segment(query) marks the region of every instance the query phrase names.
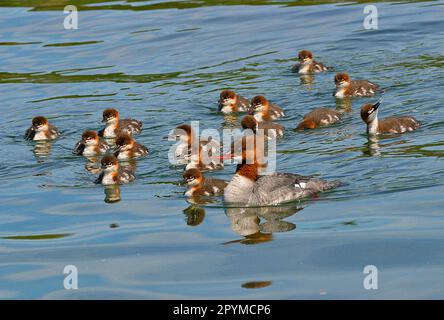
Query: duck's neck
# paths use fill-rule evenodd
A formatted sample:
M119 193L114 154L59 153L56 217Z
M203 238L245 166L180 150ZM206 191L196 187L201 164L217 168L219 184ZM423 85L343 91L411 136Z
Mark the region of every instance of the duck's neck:
M255 114L254 117L255 118L257 122L270 121L271 119L268 109L265 111L261 111Z
M227 186L224 192L224 198L226 202L242 204L247 204L251 196L256 180L258 176L258 168L256 163L253 164L239 164L235 174Z
M109 138L113 138L116 137L118 129L118 125L117 120L116 122L108 123L107 122L104 131L104 136Z
M374 119L371 122L367 123L367 133L369 134L373 134L373 135L378 133L378 126L379 122L378 120L378 116L376 115Z
M339 98L343 98L343 97L347 96L349 87L350 87L350 84L347 84L337 87L336 91L335 96Z
M299 73L305 73L309 72L312 65L312 61L308 62L306 62L301 64L299 68Z
M250 179L250 180L254 181L257 179L258 175L258 165L256 162L252 164L238 164L236 168L236 175L240 175Z
M201 189L202 189L203 185L203 179L202 181L197 184L198 185L190 186L185 193L186 196L193 196L193 194Z
M108 185L117 183L118 175L118 170L105 170L104 173L102 181L102 184Z
M95 153L99 152L99 145L98 143L96 144L89 144L85 145L83 152L84 155L97 154Z

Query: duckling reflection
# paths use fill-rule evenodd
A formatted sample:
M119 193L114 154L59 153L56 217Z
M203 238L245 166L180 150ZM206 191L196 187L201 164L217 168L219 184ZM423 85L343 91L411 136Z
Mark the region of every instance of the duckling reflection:
M350 97L345 97L341 99L336 99L336 109L339 111L348 113L352 111L352 98Z
M131 171L134 173L136 172L137 165L137 161L134 159L130 159L125 161L120 162L121 167L122 167Z
M205 210L201 207L193 204L183 210L183 212L186 217L186 224L189 226L197 226L201 224L204 220L205 216Z
M313 74L300 74L300 84L310 89L312 88L314 78Z
M226 129L234 129L239 127L238 122L238 118L236 114L232 113L228 114L224 114L224 119L222 125L223 128Z
M109 138L101 137L102 140L109 146L109 150L113 150L117 147L116 142L116 138Z
M52 146L50 140L36 140L35 143L33 150L34 155L38 162L42 162L46 157L48 157L51 151Z
M367 140L367 141L364 146L363 154L365 155L374 156L380 156L381 154L379 142L379 137L375 135L368 135Z
M98 156L89 156L87 157L85 156L86 159L85 168L89 173L93 174L97 174L102 170L101 167L101 158ZM136 170L136 161L133 159L130 160L121 162L120 165L122 167L128 169L134 173Z
M245 244L256 244L266 242L273 240L272 234L278 232L287 232L295 229L296 225L290 222L282 220L293 215L303 209L303 206L293 205L288 206L272 207L260 207L254 208L248 207L240 208L226 208L226 215L231 219L231 229L236 233L244 237L245 239L230 241L224 244L240 243ZM264 223L261 223L261 219L263 219Z
M93 174L97 174L99 173L101 169L100 158L99 156L88 156L90 157L85 157L86 159L85 168L89 173Z
M105 197L104 201L107 203L115 203L120 201L121 200L120 185L116 185L118 184L114 185L105 185L104 188Z

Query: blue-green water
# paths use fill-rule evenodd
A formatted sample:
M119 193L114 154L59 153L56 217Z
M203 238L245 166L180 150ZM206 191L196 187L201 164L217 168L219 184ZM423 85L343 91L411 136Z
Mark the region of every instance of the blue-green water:
M79 30L64 30L64 1L52 1L2 1L0 9L0 90L1 98L0 231L0 299L35 298L312 298L443 298L444 236L444 108L442 104L444 97L444 1L408 3L379 3L379 30L364 30L364 4L342 4L314 2L227 1L138 1L118 2L72 1L79 6ZM286 110L286 136L278 144L278 170L338 179L348 183L335 191L294 207L243 211L225 210L220 202L189 209L179 182L182 168L168 165L167 153L172 143L161 139L176 125L198 119L202 128L223 128L239 121L216 113L219 90L230 87L247 96L264 94ZM319 60L359 78L371 79L387 89L380 115L411 114L424 123L417 132L368 142L359 114L360 105L373 99L352 100L352 108L340 125L303 134L291 131L304 113L317 106L334 106L332 73L319 75L309 81L289 72L299 49L311 49ZM83 130L99 128L102 109L110 106L144 122L144 129L138 140L150 148L150 156L137 162L137 181L120 189L121 202L106 203L104 188L93 184L95 176L85 171L85 159L69 154ZM45 115L64 132L62 138L52 143L49 156L41 156L34 143L24 141L22 137L33 115ZM379 290L364 290L363 267L372 264L379 269ZM63 286L65 264L78 266L80 289L68 291ZM211 175L229 179L235 167L229 166Z

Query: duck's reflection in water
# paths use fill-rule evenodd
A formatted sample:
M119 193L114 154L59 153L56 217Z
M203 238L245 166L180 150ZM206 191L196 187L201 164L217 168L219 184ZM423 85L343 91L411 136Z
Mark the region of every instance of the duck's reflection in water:
M205 217L205 211L203 208L198 206L198 205L193 204L183 210L183 212L186 217L186 224L189 226L196 226L200 225L203 221Z
M300 77L300 84L307 88L308 89L312 89L312 88L314 77L312 74L301 74Z
M364 155L375 156L380 156L381 154L379 142L379 137L378 137L374 135L368 135L367 141L364 146L364 152L363 150Z
M89 173L94 174L98 174L102 171L101 164L101 158L97 156L92 156L94 157L85 157L86 159L85 168ZM137 167L136 160L132 159L130 160L119 163L121 167L129 170L133 173L135 173Z
M200 205L204 205L213 203L217 203L217 200L213 197L209 196L205 196L201 195L203 196L195 196L187 197L186 201L191 205L189 208L192 207L193 206L197 207ZM183 182L180 183L183 185ZM184 209L187 210L188 208Z
M120 186L118 185L108 185L104 186L105 199L103 200L107 203L112 203L119 202L121 199Z
M135 159L131 159L124 161L120 162L120 166L126 169L131 171L131 172L135 174L137 167L137 163Z
M341 99L336 99L336 109L341 112L345 112L348 113L352 111L352 98L348 97L345 97Z
M99 173L101 169L100 158L99 156L91 156L89 157L85 157L86 159L85 168L89 173L93 174L97 174Z
M43 160L48 157L51 151L51 146L52 148L51 142L48 140L38 140L40 141L36 141L33 150L34 155L38 163L39 162L45 161Z
M115 150L116 146L116 138L102 138L109 146L110 147L110 151L115 152L112 150Z
M222 127L225 129L232 129L237 128L239 127L237 115L234 113L230 114L224 114L224 120L222 124Z
M304 208L302 206L294 205L288 205L290 206L268 207L242 208L226 208L226 215L231 219L231 229L236 233L244 237L244 239L236 240L227 242L223 244L239 243L246 244L256 244L271 241L273 238L272 234L278 232L287 232L296 228L295 224L282 220L293 215Z

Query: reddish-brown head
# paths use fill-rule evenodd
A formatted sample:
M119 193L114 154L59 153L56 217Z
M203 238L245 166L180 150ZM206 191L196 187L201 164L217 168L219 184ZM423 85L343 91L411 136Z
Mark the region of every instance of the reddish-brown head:
M41 116L37 116L32 119L32 126L36 129L40 128L44 126L48 125L48 121L45 117Z
M220 101L223 102L225 100L235 99L236 97L236 93L230 90L223 90L220 94Z
M241 161L237 160L238 163L236 171L236 174L246 177L252 180L256 180L258 176L258 171L259 165L257 161L258 152L257 147L257 142L254 136L245 136L242 140L242 144Z
M350 82L350 76L347 74L349 73L337 73L335 76L334 80L337 87L342 87L340 86L348 85Z
M307 119L299 123L299 124L296 129L302 131L306 129L312 129L316 128L316 124L313 120L309 119Z
M88 131L84 131L82 135L82 140L87 144L98 142L99 138L99 137L96 131L90 130L86 130Z
M245 115L241 122L241 125L244 130L249 129L250 129L254 132L256 132L257 122L253 115Z
M103 117L102 121L104 122L111 123L117 120L118 120L119 116L119 112L115 109L110 108L103 110Z
M251 103L250 109L252 112L257 111L264 111L268 110L269 104L268 100L264 97L265 96L260 95L252 98Z
M125 151L132 148L134 145L134 139L129 135L125 133L124 134L120 134L117 138L115 144L116 142L116 151Z
M242 163L244 164L239 164L237 165L236 174L247 178L253 181L254 181L257 179L258 175L258 163L248 164Z
M182 141L184 142L191 143L192 135L192 130L191 126L187 124L183 124L178 126L174 129L172 134L172 138L176 139L178 138Z
M257 158L257 152L256 148L258 144L258 142L255 135L244 135L241 140L240 151L236 144L232 145L231 152L228 156L223 156L224 158L228 158L235 159L236 162L246 164L251 164L256 162Z
M113 170L117 169L119 164L117 158L113 155L107 155L103 157L101 161L101 166L103 170Z
M377 115L377 111L381 103L379 102L378 102L374 104L366 104L362 106L361 111L361 116L362 120L366 123L370 123L371 122L375 119Z
M132 145L134 143L134 139L130 136L127 134L122 134L117 137L116 142L115 142L117 147L124 147Z
M224 107L229 107L235 104L237 98L236 93L230 90L224 90L220 93L220 97L218 105L219 111L227 112L231 112L234 110L230 109L228 110L224 110L223 111Z
M199 184L202 183L203 179L203 176L201 172L197 169L193 168L194 169L189 169L184 172L183 175L183 182L190 186L194 186Z
M300 62L300 63L304 63L313 59L313 57L312 53L308 50L303 50L298 53L298 58Z

